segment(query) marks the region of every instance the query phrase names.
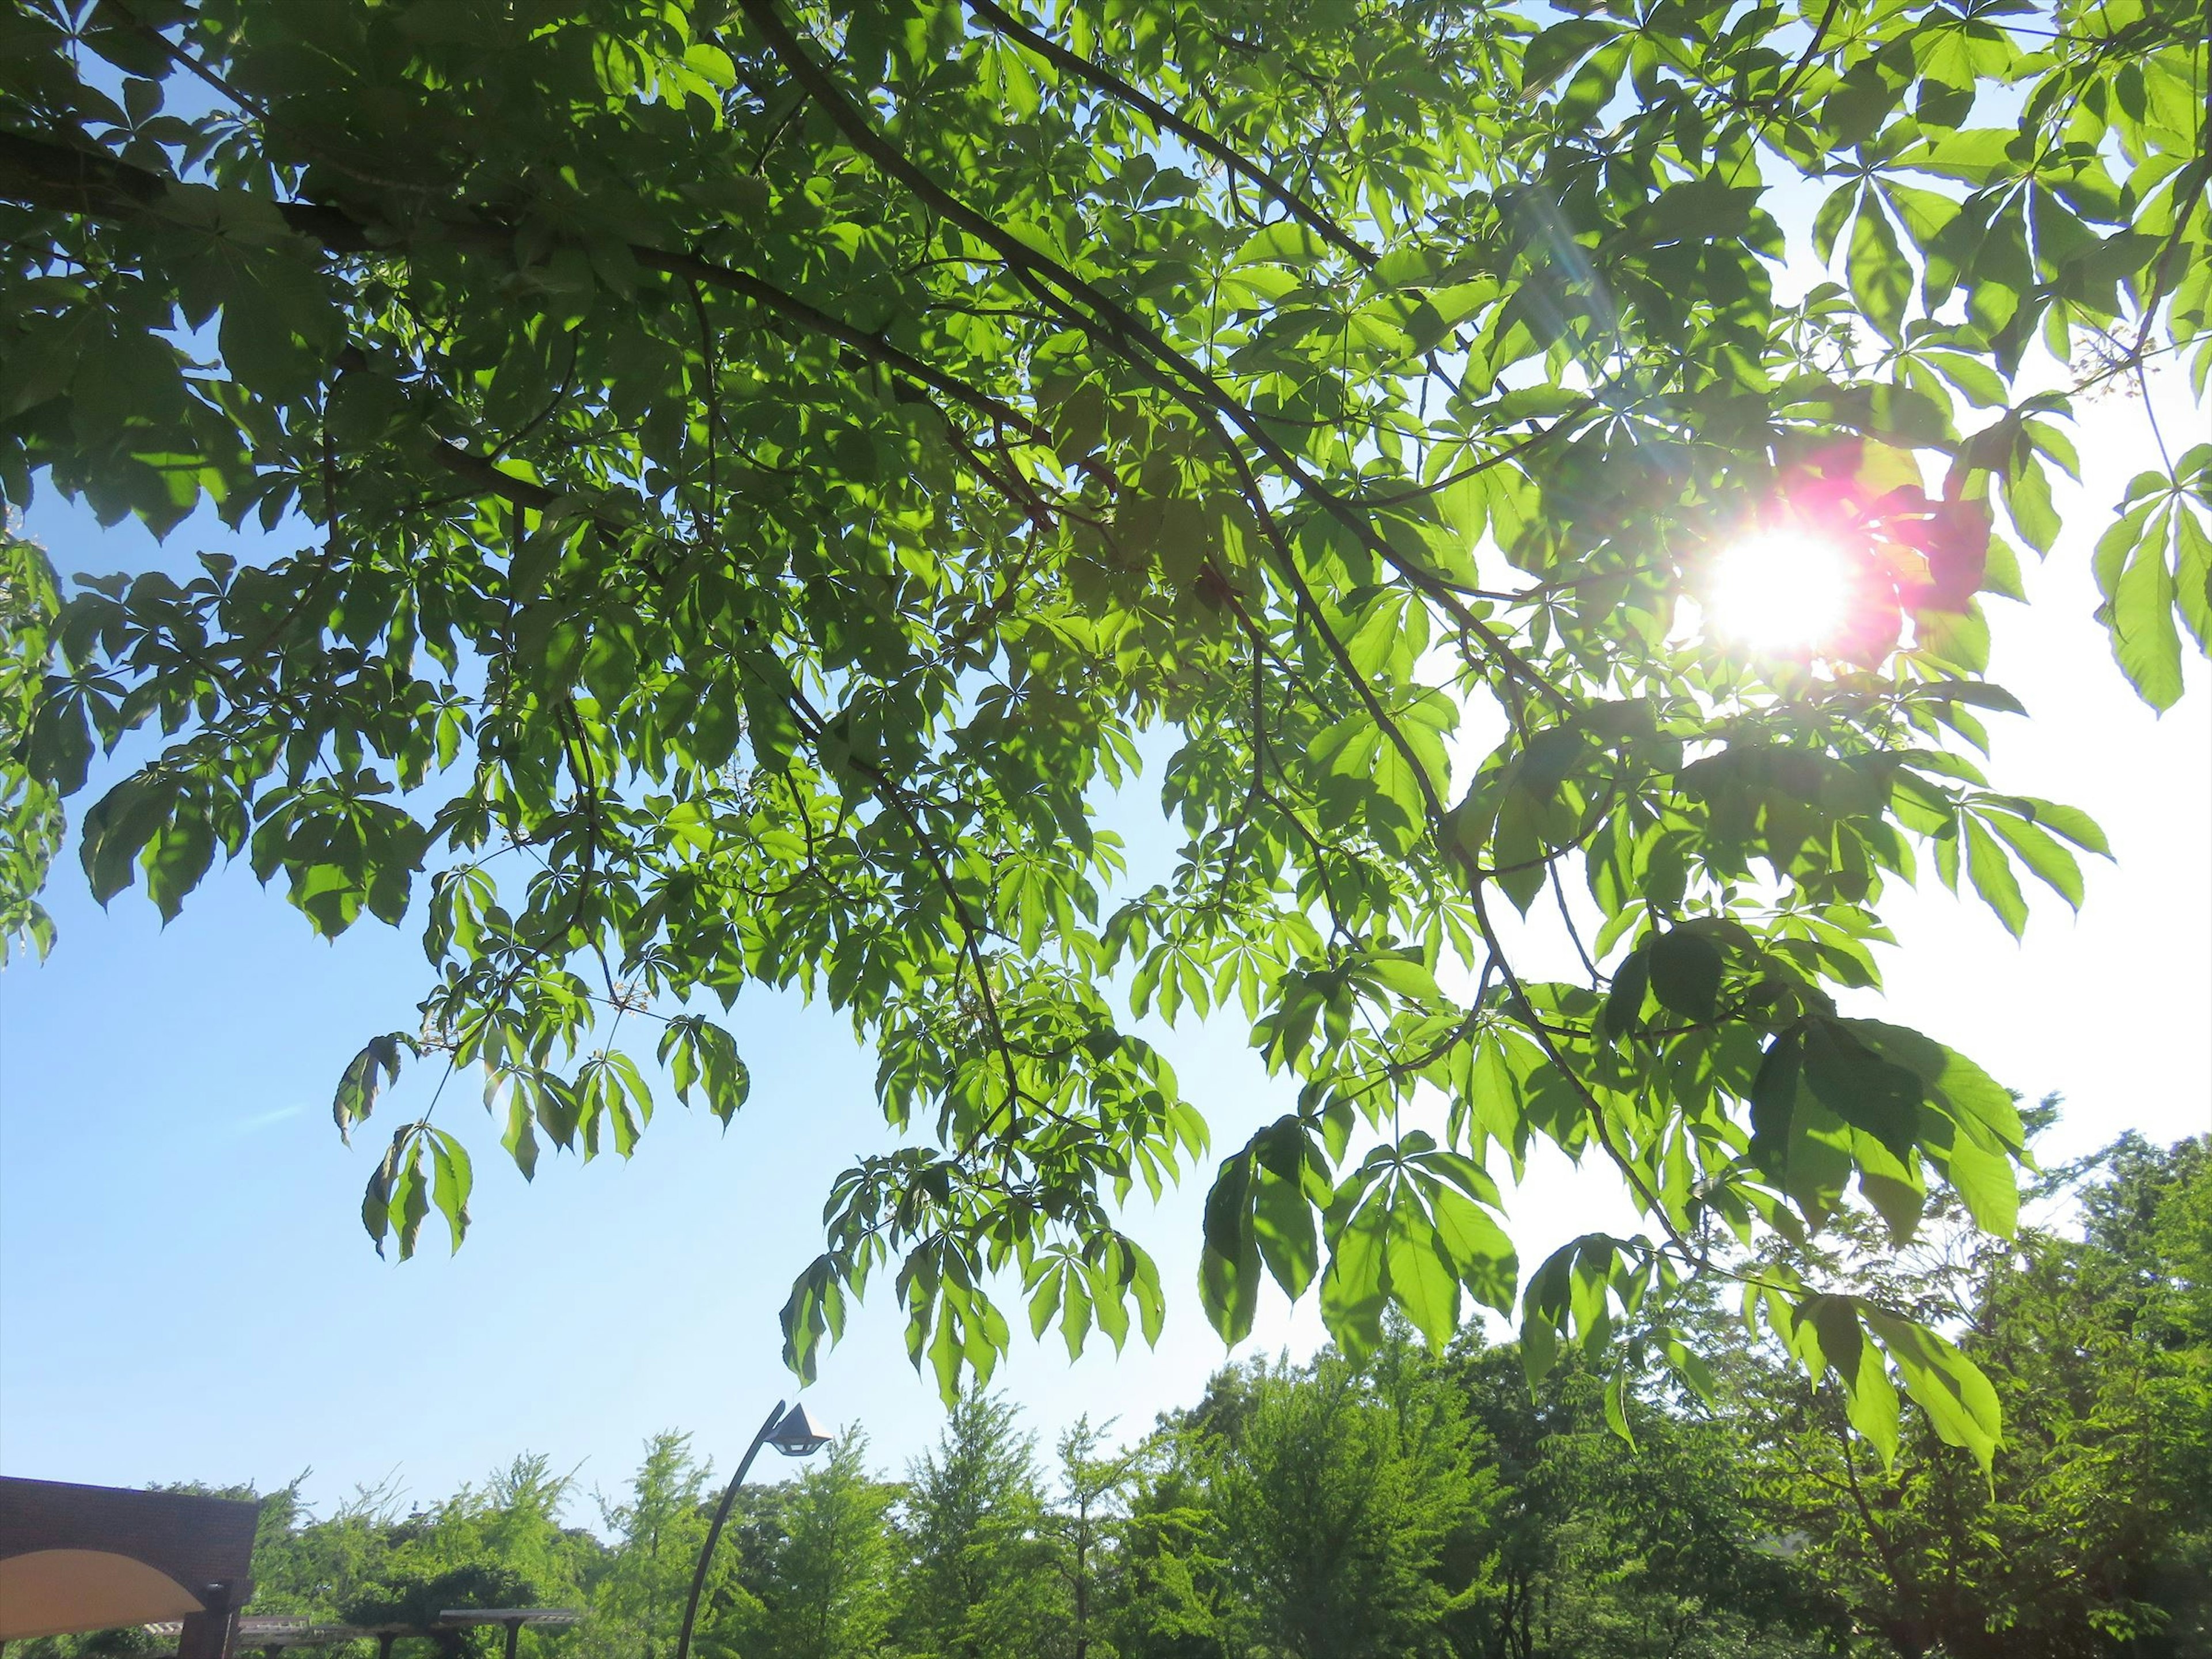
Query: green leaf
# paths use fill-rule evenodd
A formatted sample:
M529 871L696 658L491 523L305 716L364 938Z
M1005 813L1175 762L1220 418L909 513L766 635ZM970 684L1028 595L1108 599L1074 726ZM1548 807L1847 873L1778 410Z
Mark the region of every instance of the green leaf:
M681 1016L668 1021L658 1048L658 1058L668 1066L678 1098L689 1103L693 1087L700 1087L710 1111L726 1127L750 1097L750 1073L738 1052L735 1038L726 1029L701 1016ZM641 1084L639 1097L644 1099Z
M1517 1256L1505 1231L1473 1200L1441 1185L1428 1194L1433 1209L1437 1240L1459 1279L1476 1301L1503 1315L1510 1314L1517 1288Z
M1630 953L1615 969L1603 1012L1602 1024L1607 1036L1616 1039L1634 1026L1640 1014L1650 981L1651 960L1646 950L1639 949Z
M826 1252L815 1259L798 1277L779 1316L784 1335L784 1362L803 1382L816 1381L823 1339L839 1321L836 1312L842 1294L837 1279L838 1261Z
M1998 811L1985 815L1981 821L1996 832L2029 869L2078 910L2085 896L2081 866L2065 848L2028 819Z
M1948 1146L1932 1147L1946 1178L1966 1205L1977 1226L1999 1237L2011 1237L2015 1234L2019 1211L2019 1191L2012 1164L2006 1158L1983 1146L1966 1125L1950 1136Z
M1293 1302L1302 1296L1318 1269L1320 1248L1314 1209L1300 1183L1267 1172L1260 1176L1253 1190L1252 1227L1258 1250L1270 1273Z
M2125 675L2144 701L2162 712L2179 700L2183 688L2180 636L2175 624L2176 589L2166 559L2160 524L2154 520L2153 533L2133 550L2112 594L2109 626L2115 655Z
M1574 18L1550 26L1528 44L1522 58L1522 78L1523 88L1531 93L1540 91L1604 43L1619 36L1619 25L1601 18Z
M1678 927L1662 935L1649 946L1652 991L1664 1006L1695 1021L1709 1020L1714 1014L1723 973L1723 959L1719 948L1705 934Z
M171 810L174 797L174 787L141 774L127 780L104 795L86 815L82 827L80 856L95 899L103 905L131 884L135 862Z
M385 1243L389 1235L391 1225L392 1165L389 1156L373 1170L366 1184L360 1212L362 1224L375 1246L380 1259L383 1256Z
M1260 264L1279 263L1296 266L1310 264L1322 254L1322 245L1310 227L1294 219L1279 219L1267 225L1246 240L1231 258L1231 269Z
M1752 1129L1751 1154L1759 1167L1779 1177L1787 1169L1804 1062L1808 1026L1802 1024L1777 1034L1766 1048L1748 1094Z
M1080 1358L1091 1321L1094 1304L1088 1288L1079 1277L1071 1272L1061 1297L1061 1328L1070 1361Z
M1854 1018L1840 1022L1885 1058L1912 1071L1929 1091L1936 1103L1956 1121L1978 1123L1998 1144L2017 1152L2025 1147L2025 1133L2011 1093L1967 1057L1916 1031L1878 1021Z
M1899 1402L1878 1347L1863 1334L1862 1318L1867 1309L1858 1297L1812 1294L1796 1304L1796 1333L1814 1353L1814 1370L1835 1373L1843 1388L1848 1419L1855 1429L1875 1445L1887 1465L1894 1462L1899 1440Z
M1095 1314L1099 1328L1107 1334L1117 1354L1124 1350L1130 1324L1127 1304L1133 1292L1113 1272L1103 1267L1094 1267L1087 1270Z
M1853 222L1847 264L1850 289L1863 314L1878 332L1893 342L1901 340L1903 319L1913 285L1913 274L1874 191L1862 192L1858 211Z
M1133 1263L1133 1273L1127 1287L1139 1310L1139 1328L1148 1345L1156 1346L1164 1327L1164 1303L1156 1267L1149 1256L1132 1243L1124 1241L1123 1246Z
M2041 466L2032 460L2009 471L2003 481L2002 497L2006 509L2022 538L2040 554L2049 554L2055 546L2063 523L2053 502L2048 479Z
M1866 1131L1899 1160L1909 1159L1918 1136L1922 1083L1914 1073L1884 1058L1862 1043L1847 1026L1829 1019L1808 1021L1802 1035L1803 1078L1824 1106L1844 1123Z
M398 1240L400 1261L404 1261L412 1258L419 1238L421 1226L430 1211L430 1184L422 1164L425 1138L419 1125L409 1125L397 1132L388 1157L391 1229Z
M83 787L94 750L87 701L80 687L64 685L42 699L33 718L24 754L25 765L30 775L53 785L63 795L72 794Z
M432 1202L450 1226L451 1248L458 1252L469 1224L467 1204L473 1185L472 1168L467 1152L459 1141L445 1131L433 1128L426 1131L431 1149L433 1176Z
M2090 817L2078 809L2030 797L2016 798L2033 821L2089 852L2109 859L2112 856L2105 833Z
M402 1033L391 1033L371 1039L349 1063L342 1074L333 1097L332 1117L343 1141L349 1143L350 1127L369 1117L383 1086L398 1081L402 1047L412 1048L411 1040Z
M1930 1329L1867 1305L1862 1311L1867 1327L1887 1351L1911 1399L1923 1410L1938 1435L1948 1443L1967 1449L1987 1471L2002 1434L2002 1414L1995 1391L1981 1370L1953 1344Z
M501 1138L501 1145L527 1181L533 1180L539 1152L527 1088L514 1085L497 1071L492 1071L487 1084L486 1103L489 1109L501 1085L506 1083L508 1104L507 1127Z
M1632 1449L1637 1443L1625 1410L1626 1376L1623 1372L1616 1372L1607 1380L1603 1393L1603 1410L1608 1429Z
M317 384L328 367L338 324L323 276L307 266L280 255L259 254L240 260L224 307L219 339L225 363L240 381L254 392L273 398L289 400L301 397Z
M1233 1345L1249 1335L1256 1309L1260 1270L1259 1251L1252 1211L1253 1159L1249 1152L1241 1152L1222 1162L1205 1206L1205 1245L1200 1256L1200 1281L1201 1301L1210 1322L1225 1342Z
M2023 934L2027 915L2027 904L2002 848L1978 818L1970 817L1963 819L1962 829L1966 843L1968 871L1975 889L2016 939Z
M1070 1278L1070 1270L1066 1263L1058 1263L1045 1273L1036 1285L1027 1305L1032 1339L1040 1339L1060 1310L1063 1288Z
M1459 1285L1456 1273L1440 1246L1430 1217L1411 1182L1400 1182L1389 1202L1386 1255L1390 1296L1436 1352L1440 1352L1458 1326Z
M1375 1197L1361 1206L1334 1237L1329 1262L1322 1279L1321 1304L1323 1322L1330 1335L1350 1357L1360 1358L1373 1352L1381 1343L1383 1315L1389 1297L1388 1255L1392 1231L1390 1209L1386 1200Z
M2212 652L2212 531L2194 509L2180 505L2174 514L2174 577L2177 608L2201 653Z
M1822 1228L1840 1208L1854 1168L1852 1133L1842 1120L1808 1094L1802 1095L1790 1115L1784 1185L1809 1226Z

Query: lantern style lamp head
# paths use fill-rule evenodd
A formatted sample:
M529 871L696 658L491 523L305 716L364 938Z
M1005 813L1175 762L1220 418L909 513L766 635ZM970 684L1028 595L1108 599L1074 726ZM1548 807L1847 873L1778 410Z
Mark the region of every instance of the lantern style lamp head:
M765 1443L786 1456L799 1458L808 1457L831 1443L835 1437L823 1431L811 1419L802 1403L792 1407L769 1433Z
M822 1431L801 1404L785 1410L780 1400L738 1462L715 1511L699 1553L676 1645L674 1659L689 1659L697 1611L716 1545L747 1474L762 1447L771 1446L786 1457L807 1457L832 1443L834 1437Z

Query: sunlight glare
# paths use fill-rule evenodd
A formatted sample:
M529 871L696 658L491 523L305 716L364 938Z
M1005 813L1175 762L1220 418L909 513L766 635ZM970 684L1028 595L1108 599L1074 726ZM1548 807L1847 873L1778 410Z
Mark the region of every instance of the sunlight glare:
M1792 653L1818 649L1841 632L1847 623L1850 582L1845 556L1833 541L1800 531L1767 530L1752 534L1723 551L1715 562L1710 578L1709 612L1715 631L1731 641L1760 650Z

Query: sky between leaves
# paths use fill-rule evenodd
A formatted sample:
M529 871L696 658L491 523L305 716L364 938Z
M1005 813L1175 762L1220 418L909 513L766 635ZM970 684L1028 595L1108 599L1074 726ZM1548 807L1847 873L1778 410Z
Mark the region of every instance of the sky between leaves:
M676 1425L725 1462L789 1378L777 1363L776 1308L818 1242L821 1198L850 1155L883 1144L865 1058L840 1019L749 991L732 1023L756 1078L753 1100L730 1131L671 1107L633 1163L550 1161L532 1193L502 1160L485 1160L468 1248L396 1268L378 1261L355 1219L366 1152L341 1147L326 1119L331 1083L366 1034L403 1024L422 975L416 933L365 926L326 945L239 866L213 878L167 930L135 891L100 913L70 860L49 896L62 935L52 960L0 975L0 1471L118 1484L193 1477L278 1485L310 1466L309 1497L326 1503L396 1468L411 1492L434 1494L526 1448L612 1488L651 1430ZM2048 1150L2070 1155L2132 1127L2160 1140L2212 1129L2212 688L2193 658L2190 694L2160 720L2127 690L2094 623L2087 550L2149 441L2143 404L2115 397L2082 408L2084 477L2060 550L2029 579L2033 606L1996 605L1994 678L2019 694L2034 718L1997 723L1995 782L2088 807L2108 829L2119 865L2094 867L2083 915L2044 902L2016 946L1987 910L1933 889L1896 904L1891 996L2014 1089L2065 1093L2070 1109ZM1048 1435L1083 1410L1139 1431L1159 1408L1189 1398L1224 1353L1189 1296L1174 1300L1160 1347L1115 1356L1102 1338L1073 1366L1058 1340L1019 1340L999 1378ZM865 1423L880 1460L895 1466L933 1438L942 1413L933 1385L908 1370L887 1295L865 1308L808 1399L825 1421ZM1230 1023L1153 1030L1227 1150L1288 1103ZM64 573L184 562L204 547L254 556L282 543L187 526L159 550L133 525L109 531L49 496L28 523ZM1526 1265L1591 1227L1632 1225L1609 1177L1537 1165L1513 1203ZM1202 1179L1135 1223L1175 1285L1194 1275ZM1319 1319L1268 1291L1248 1350L1316 1344ZM1173 850L1151 806L1151 782L1119 811L1138 872ZM2170 437L2192 419L2179 386L2151 382Z

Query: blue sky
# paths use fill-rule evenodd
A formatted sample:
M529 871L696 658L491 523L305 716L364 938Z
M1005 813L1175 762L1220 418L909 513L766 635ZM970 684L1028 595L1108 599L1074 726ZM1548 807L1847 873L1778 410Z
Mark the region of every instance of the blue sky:
M411 1496L431 1498L527 1449L611 1491L651 1431L681 1426L724 1461L790 1380L778 1365L775 1309L817 1244L821 1198L851 1155L884 1145L866 1056L836 1017L750 991L732 1021L756 1077L752 1102L730 1129L668 1105L629 1164L547 1158L529 1188L478 1119L475 1231L457 1258L434 1246L404 1267L379 1261L356 1221L370 1147L342 1147L326 1115L336 1074L367 1035L409 1024L426 970L415 936L368 923L328 945L241 866L216 872L167 929L137 892L102 913L88 897L70 858L49 895L62 936L52 960L0 974L0 1471L118 1484L191 1477L278 1485L310 1467L309 1498L326 1503L396 1471ZM2000 731L1995 774L2002 786L2087 805L2106 823L2121 862L2091 870L2089 905L2078 921L2048 895L2017 945L1987 912L1935 890L1899 902L1887 1006L2032 1095L2061 1090L2071 1103L2053 1150L2070 1155L2130 1127L2163 1139L2212 1128L2212 702L2200 660L2183 706L2158 720L2125 690L2093 621L2087 550L2148 441L2142 406L2118 398L2087 407L2080 434L2089 477L2059 553L2030 576L2035 606L1996 605L1996 674L2036 716ZM1171 1289L1169 1328L1158 1351L1096 1346L1079 1364L1022 1338L1000 1377L1047 1437L1082 1410L1140 1430L1158 1410L1191 1399L1222 1356L1192 1293L1202 1181L1132 1218ZM932 1386L908 1370L887 1296L875 1297L807 1397L819 1417L866 1427L878 1462L895 1468L934 1437L941 1413ZM1286 1103L1227 1023L1156 1033L1227 1150ZM164 548L44 497L28 523L65 574L173 562L232 538L188 526ZM1543 1164L1516 1198L1525 1263L1587 1227L1626 1224L1609 1176ZM1272 1300L1249 1347L1310 1346L1318 1322ZM2154 387L2171 437L2197 420L2172 382Z

